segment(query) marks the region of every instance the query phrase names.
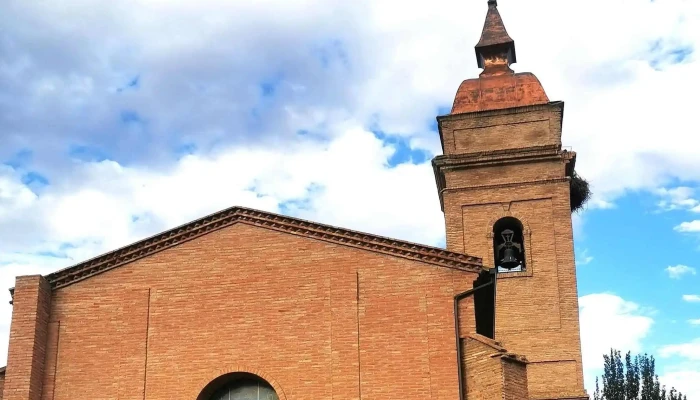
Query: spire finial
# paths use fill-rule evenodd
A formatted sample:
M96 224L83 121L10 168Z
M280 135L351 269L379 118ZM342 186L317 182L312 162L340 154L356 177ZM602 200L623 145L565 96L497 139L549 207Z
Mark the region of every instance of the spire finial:
M509 65L516 62L514 41L508 34L505 28L503 21L497 8L497 0L488 0L488 9L481 37L475 48L477 57L477 63L480 68L484 68L488 65L497 65L501 66L505 65L507 69Z
M540 82L533 74L525 72L515 73L509 66L516 61L514 41L507 33L497 7L497 0L488 0L488 8L481 38L475 48L478 64L483 70L478 78L464 80L458 89L451 112L452 115L518 107L547 104L549 100Z

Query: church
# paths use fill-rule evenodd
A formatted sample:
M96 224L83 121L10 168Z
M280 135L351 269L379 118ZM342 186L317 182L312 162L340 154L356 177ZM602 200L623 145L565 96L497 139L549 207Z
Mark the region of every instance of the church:
M7 367L0 370L1 398L5 400L312 400L371 400L390 399L421 400L579 400L588 399L583 383L576 273L571 213L581 206L580 180L575 171L576 153L562 148L563 101L550 101L535 74L514 72L510 66L516 62L515 43L506 31L495 0L489 0L484 29L474 51L481 74L460 84L450 114L436 117L443 153L433 159L436 187L445 220L446 250L241 207L229 208L46 276L19 276L11 290L13 304Z

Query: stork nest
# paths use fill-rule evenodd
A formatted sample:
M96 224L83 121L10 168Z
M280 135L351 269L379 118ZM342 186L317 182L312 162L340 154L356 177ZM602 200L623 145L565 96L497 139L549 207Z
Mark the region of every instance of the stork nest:
M586 203L590 198L592 194L589 183L585 179L578 175L576 171L573 171L570 182L570 206L572 212L577 212L581 210Z

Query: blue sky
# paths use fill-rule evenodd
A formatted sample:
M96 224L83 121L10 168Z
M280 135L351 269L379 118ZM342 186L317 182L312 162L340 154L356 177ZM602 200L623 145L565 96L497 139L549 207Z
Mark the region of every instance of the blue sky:
M487 1L442 0L398 3L388 0L272 0L265 2L206 0L95 2L75 0L55 4L7 0L0 7L0 286L11 287L15 275L49 272L226 207L242 205L433 245L444 246L444 226L429 160L441 151L434 117L448 112L460 81L478 76L473 47L479 38ZM578 152L577 169L593 185L594 197L586 210L574 216L584 357L587 383L599 370L602 355L609 347L657 354L662 381L700 398L700 320L700 253L700 136L695 119L700 28L700 5L688 0L610 2L593 0L584 3L501 0L498 6L519 53L515 70L535 72L551 99L566 101L563 142ZM11 309L0 300L0 343L6 343Z

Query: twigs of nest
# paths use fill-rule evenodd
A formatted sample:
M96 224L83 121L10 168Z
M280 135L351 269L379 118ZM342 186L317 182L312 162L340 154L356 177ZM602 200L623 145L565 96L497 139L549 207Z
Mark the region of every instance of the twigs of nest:
M581 210L586 203L590 198L592 194L589 183L585 179L578 175L576 171L573 171L570 182L570 206L572 212L577 212Z

